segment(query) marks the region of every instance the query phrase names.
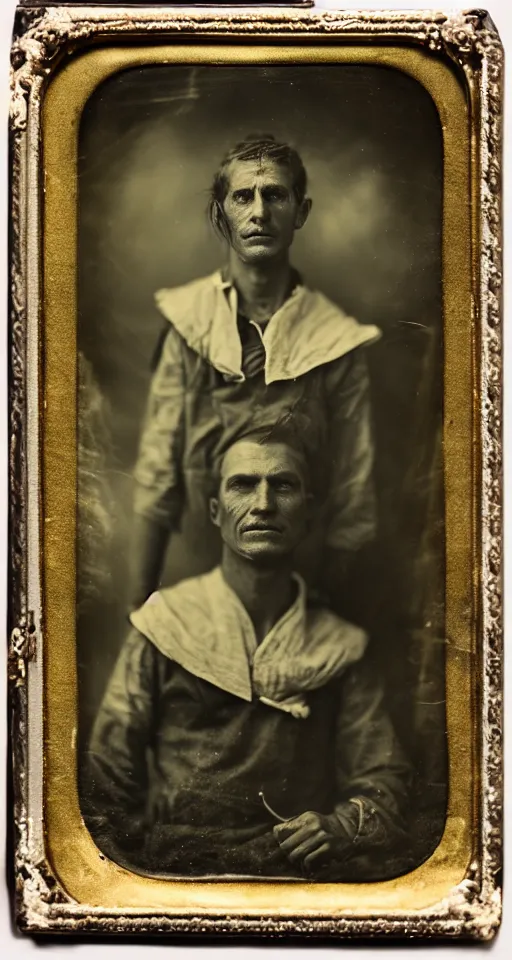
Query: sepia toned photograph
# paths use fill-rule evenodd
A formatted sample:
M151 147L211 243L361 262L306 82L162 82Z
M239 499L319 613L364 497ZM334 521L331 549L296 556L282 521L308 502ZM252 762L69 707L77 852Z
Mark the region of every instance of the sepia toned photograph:
M81 810L96 845L115 862L152 875L272 877L354 881L389 879L416 867L432 853L443 833L447 794L444 658L444 560L442 414L443 340L441 286L442 138L438 112L424 87L397 70L351 65L223 67L162 65L121 72L104 82L89 99L80 122L78 180L78 341L79 355L77 636Z
M10 384L10 612L9 671L13 814L13 905L19 929L32 934L231 937L493 939L501 917L501 166L502 47L487 13L341 12L301 8L186 9L152 5L120 11L97 6L20 4L13 39Z

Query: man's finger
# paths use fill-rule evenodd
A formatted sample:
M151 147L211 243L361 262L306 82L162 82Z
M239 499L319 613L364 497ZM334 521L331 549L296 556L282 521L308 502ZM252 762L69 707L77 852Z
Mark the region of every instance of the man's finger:
M317 830L313 830L307 826L303 826L292 834L282 839L278 838L278 842L281 848L286 855L302 843L318 832Z
M274 836L278 839L279 843L283 838L289 837L303 827L307 825L307 821L304 820L304 815L299 816L278 824L273 827Z
M331 849L328 841L319 847L311 851L304 859L304 866L308 868L319 860L331 854Z
M307 811L299 815L282 823L276 824L273 828L274 834L277 838L289 836L303 826L308 826L311 828L318 829L320 825L318 815L312 811Z
M318 832L308 837L300 843L287 851L282 848L290 861L294 863L303 861L306 855L312 852L325 843L325 834Z

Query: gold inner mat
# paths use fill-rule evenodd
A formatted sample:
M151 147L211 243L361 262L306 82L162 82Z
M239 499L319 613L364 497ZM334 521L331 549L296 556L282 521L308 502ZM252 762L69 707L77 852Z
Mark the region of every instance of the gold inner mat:
M77 902L107 909L165 911L167 915L302 916L310 918L392 914L424 909L443 899L463 879L473 854L474 817L473 788L478 775L474 703L476 684L476 614L473 592L475 554L474 550L473 329L471 286L472 254L470 212L471 186L477 175L470 163L469 111L465 91L448 64L418 49L395 46L265 46L264 41L247 45L184 44L97 49L76 57L51 81L44 101L43 124L44 182L44 277L42 342L44 406L43 437L43 516L45 751L44 815L48 858L61 884ZM449 748L449 806L444 836L429 860L405 876L383 882L355 884L291 882L166 880L141 877L111 862L98 851L80 816L76 776L77 690L75 601L76 545L77 164L78 126L86 101L103 80L122 69L165 63L184 64L364 64L399 69L419 81L432 96L441 119L444 148L443 259L445 368L444 375L444 439L446 515L446 687Z

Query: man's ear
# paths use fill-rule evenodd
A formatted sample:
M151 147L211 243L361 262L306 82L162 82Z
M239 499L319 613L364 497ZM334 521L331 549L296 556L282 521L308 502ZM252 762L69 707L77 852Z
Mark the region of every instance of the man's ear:
M212 221L215 230L220 237L229 243L230 241L230 230L229 223L222 205L219 201L214 201L212 208Z
M311 210L312 205L312 201L309 197L305 197L298 209L296 217L295 225L295 229L300 229L305 223L308 217Z
M209 501L209 506L210 518L213 524L218 527L220 526L219 515L219 503L217 498L211 497Z

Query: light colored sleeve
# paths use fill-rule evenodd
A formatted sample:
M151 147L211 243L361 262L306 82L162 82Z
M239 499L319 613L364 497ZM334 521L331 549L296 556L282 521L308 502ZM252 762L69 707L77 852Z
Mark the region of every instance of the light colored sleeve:
M373 480L374 449L368 372L364 348L358 348L330 365L327 382L330 424L329 434L330 442L329 520L327 545L341 551L354 551L374 538L376 530L376 504Z
M185 393L182 342L178 333L171 327L165 339L157 368L152 378L140 443L138 457L134 473L135 484L134 503L135 512L167 528L176 528L179 524L183 505L182 470L184 431L184 407Z

